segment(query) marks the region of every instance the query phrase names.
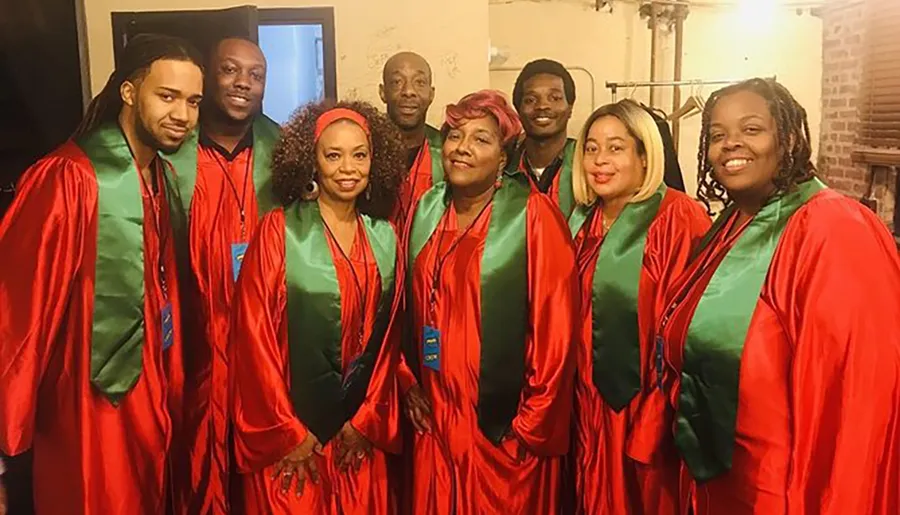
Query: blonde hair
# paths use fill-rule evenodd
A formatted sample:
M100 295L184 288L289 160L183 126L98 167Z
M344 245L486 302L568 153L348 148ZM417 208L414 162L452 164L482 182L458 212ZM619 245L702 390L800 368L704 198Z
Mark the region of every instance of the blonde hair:
M646 170L642 185L629 202L640 202L648 199L656 192L664 178L665 162L664 144L655 120L646 110L634 101L627 99L615 103L604 105L593 112L584 125L577 140L572 164L572 185L574 197L577 204L587 206L594 204L598 196L589 186L583 166L584 148L587 136L593 124L602 117L609 116L615 117L624 124L628 132L635 139L638 154L646 160Z

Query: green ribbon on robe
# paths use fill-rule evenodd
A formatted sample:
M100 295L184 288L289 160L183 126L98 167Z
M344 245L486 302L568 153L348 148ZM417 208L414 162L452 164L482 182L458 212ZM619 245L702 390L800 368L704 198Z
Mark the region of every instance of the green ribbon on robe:
M757 213L719 265L705 289L690 324L684 347L678 410L676 414L675 443L694 478L702 483L730 471L735 443L735 432L739 399L739 383L741 358L750 323L759 299L774 254L791 216L825 186L816 178L797 186L794 191L774 197ZM720 216L709 235L714 236L724 228L728 219L734 214L735 208L732 204ZM711 237L704 240L706 246L712 241Z
M439 131L429 125L425 125L425 131L426 139L428 144L431 160L432 182L432 186L439 184L444 182L444 174L442 156L443 137Z
M604 237L595 266L592 287L592 371L593 383L606 402L614 411L619 412L628 405L641 389L640 338L638 319L638 302L640 278L643 265L646 240L649 228L656 216L666 192L666 184L661 184L656 192L644 201L627 204ZM578 206L570 219L570 228L575 236L589 217L599 215L595 206Z
M291 396L296 414L323 444L331 440L357 411L363 402L390 320L394 296L397 250L396 234L389 222L359 215L374 256L381 279L382 290L371 335L362 352L343 373L342 356L341 295L336 270L318 203L314 201L300 201L285 209L285 261L287 296L288 336L291 378Z
M274 195L271 176L271 159L276 145L280 138L280 128L278 124L264 115L258 115L255 119L252 126L253 144L252 151L253 169L252 173L258 208L257 212L260 218L279 204ZM197 128L177 151L168 157L176 172L178 188L182 206L185 213L189 213L197 178L199 132Z
M91 342L91 383L115 405L135 386L142 372L142 357L145 333L144 322L144 261L143 200L141 190L141 180L125 136L116 123L108 123L78 139L76 143L91 162L96 177L98 190L97 227L93 314ZM167 201L174 194L167 168L163 166Z
M486 437L496 444L501 442L516 415L525 379L525 355L528 326L527 229L527 204L530 188L508 173L493 197L488 231L481 261L480 279L481 319L481 347L479 385L479 397L477 409L479 426ZM415 213L409 241L410 273L420 252L431 238L450 204L450 193L447 183L440 183L424 194ZM422 328L417 328L408 340L414 347L407 351L412 362L417 364L421 342ZM441 345L459 345L444 339Z

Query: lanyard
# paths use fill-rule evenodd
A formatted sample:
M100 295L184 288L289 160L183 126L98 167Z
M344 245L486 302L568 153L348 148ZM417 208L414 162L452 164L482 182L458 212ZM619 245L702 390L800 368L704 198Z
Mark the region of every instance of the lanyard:
M432 272L432 279L429 300L430 312L432 325L434 325L436 314L437 292L439 285L443 268L447 259L455 249L477 223L493 201L488 201L481 209L474 219L458 238L452 241L446 252L441 256L436 259ZM444 234L449 216L445 216L443 220L441 231L437 242L436 253L441 255L441 248L443 241Z
M245 204L248 185L251 173L250 170L251 156L248 156L246 163L244 181L241 194L239 195L236 185L227 166L222 161L217 152L214 152L214 159L222 171L233 193L235 199L238 204L240 217L241 231L241 240L243 241L246 236L245 222L246 222Z
M163 295L165 301L168 301L168 290L165 269L165 251L168 241L168 232L162 231L161 214L161 207L157 199L157 195L162 195L165 199L165 182L162 178L163 172L160 165L159 158L155 158L152 165L152 172L153 182L157 188L153 188L149 185L140 171L138 173L145 190L149 193L151 208L153 214L151 221L159 243L158 254L158 269L159 279Z
M365 278L365 289L363 286L352 262L349 257L344 251L327 222L323 221L329 236L334 242L340 252L343 259L347 262L353 277L355 286L358 293L358 304L360 311L360 322L358 332L358 339L361 346L363 341L365 322L367 314L366 309L367 300L366 298L369 288L369 280L368 257L367 253L363 251L363 262ZM356 237L360 236L359 230L362 224L357 217L357 232Z

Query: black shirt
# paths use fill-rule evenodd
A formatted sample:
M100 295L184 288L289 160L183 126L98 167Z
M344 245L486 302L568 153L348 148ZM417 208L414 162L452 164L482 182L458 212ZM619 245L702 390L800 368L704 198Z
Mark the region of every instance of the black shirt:
M226 149L214 141L201 129L199 136L199 144L203 147L212 149L217 152L229 162L232 161L245 150L253 147L253 132L251 127L246 133L242 139L238 142L233 151L230 152Z

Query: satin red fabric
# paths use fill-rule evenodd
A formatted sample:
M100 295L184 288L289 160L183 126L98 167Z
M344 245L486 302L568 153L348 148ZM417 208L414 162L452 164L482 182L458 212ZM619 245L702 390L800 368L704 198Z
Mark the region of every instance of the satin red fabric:
M894 242L879 219L861 205L829 189L817 194L791 217L779 242L752 319L742 354L733 465L728 474L696 485L685 468L683 476L695 515L846 515L894 515L900 512L900 334L900 263ZM670 292L670 298L682 290L688 293L664 330L670 374L666 381L675 403L685 335L704 288L734 240L724 229Z
M401 230L406 226L407 220L411 215L410 211L416 204L421 197L426 192L433 186L432 156L428 139L426 138L406 179L402 182L391 218L392 223Z
M477 413L481 339L480 286L481 259L489 225L490 207L451 251L452 242L464 232L458 228L455 210L451 207L419 255L413 269L411 308L416 329L427 323L433 271L438 257L444 259L436 303L437 325L441 331L441 372L421 368L422 388L431 402L433 413L433 432L414 437L412 484L407 486L412 498L412 513L470 515L489 513L546 514L558 512L560 497L561 461L568 448L573 394L575 319L578 290L572 246L564 222L551 201L533 192L527 201L528 276L530 297L526 357L527 377L518 413L512 424L512 437L498 447L486 439L478 426ZM519 452L524 452L524 460L518 461Z
M247 514L374 514L387 515L395 512L389 488L386 454L399 452L398 419L394 373L399 355L399 328L392 320L362 406L349 422L374 445L374 456L366 460L358 472L343 472L337 467L333 443L323 442L325 456L317 459L320 481L317 486L308 482L301 497L297 497L293 488L288 493L281 493L280 482L273 481L274 464L302 443L308 431L294 413L290 393L290 354L287 337L284 230L284 211L277 209L264 217L246 256L235 294L231 342L231 360L241 366L231 368L236 462L242 475L242 491ZM364 323L364 341L368 341L381 293L381 285L376 262L361 224L350 257L363 288L368 281L365 321L359 312L360 302L351 269L333 240L329 240L341 294L342 361L345 368L363 349L358 340L358 327ZM396 292L403 292L403 270L401 265L396 272Z
M185 356L186 379L185 410L187 449L179 458L184 479L178 486L178 512L202 515L229 513L229 477L232 466L230 445L227 441L229 426L228 374L229 366L227 347L232 295L234 288L231 248L232 244L249 241L258 223L257 204L252 175L252 149L248 148L229 162L214 149L199 145L196 183L190 207L189 241L192 273L185 288L185 307L192 315L185 320L185 329L190 339L190 351ZM244 235L241 230L240 201L244 197ZM231 185L226 174L231 176Z
M680 192L668 189L655 218L648 230L640 279L638 305L642 390L619 414L607 406L592 381L592 289L596 264L603 242L602 216L594 216L576 236L577 262L581 280L581 338L577 353L575 437L573 452L576 486L577 512L582 514L637 515L645 514L664 515L678 513L678 484L679 464L670 440L661 447L644 446L639 434L629 449L638 415L647 418L664 416L665 398L656 391L653 336L656 318L663 307L665 291L686 267L693 248L710 226L710 219L697 202Z
M151 192L143 190L144 220L145 340L143 350L143 371L135 387L115 407L90 384L90 346L92 329L97 228L97 184L90 161L76 145L70 141L29 169L23 176L16 199L0 226L0 303L6 311L0 319L0 451L13 456L34 448L34 497L36 513L155 515L167 511L166 492L169 483L167 456L175 434L180 436L183 382L179 307L171 230L164 198L151 202ZM160 240L154 228L154 205L162 205L158 218L168 241L163 258L176 331L173 346L162 351L160 314L164 301L158 272Z

